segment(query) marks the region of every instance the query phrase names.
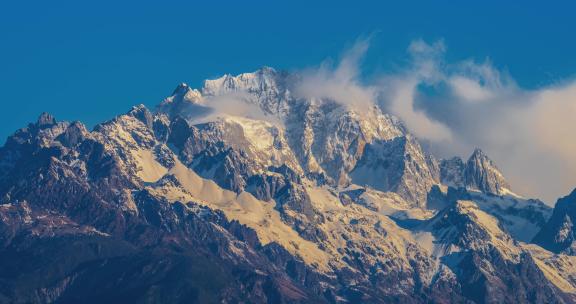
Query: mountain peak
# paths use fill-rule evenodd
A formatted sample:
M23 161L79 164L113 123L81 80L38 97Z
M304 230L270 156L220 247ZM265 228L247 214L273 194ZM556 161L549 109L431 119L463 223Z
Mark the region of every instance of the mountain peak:
M42 127L49 126L56 124L56 119L50 114L46 112L43 112L39 117L37 120L36 124L38 127Z
M226 74L218 78L210 80L205 80L203 89L202 90L203 94L208 95L218 95L240 91L269 91L278 91L277 78L278 74L274 68L265 66L253 72L239 74L235 76L228 74Z
M465 163L458 157L442 160L440 166L441 180L444 184L458 188L465 188L498 195L511 194L510 186L494 162L479 148L475 148L471 155Z
M266 66L264 66L262 67L255 72L257 73L262 74L273 75L271 74L276 74L277 72L274 68Z
M487 158L487 155L478 147L476 147L473 152L470 158Z
M152 127L153 120L153 116L151 112L149 111L145 105L141 104L137 105L132 107L132 108L127 114L132 116L141 121L149 127Z
M476 148L468 160L465 168L464 175L466 186L472 189L499 195L510 193L510 187L503 175L492 160L480 149Z
M190 86L187 84L183 82L182 82L175 88L172 94L173 95L184 95L189 91L191 90Z
M191 88L187 83L181 83L173 90L172 95L164 99L156 108L156 111L166 113L170 115L175 115L184 111L192 104L197 104L201 102L202 98L202 94L197 90Z

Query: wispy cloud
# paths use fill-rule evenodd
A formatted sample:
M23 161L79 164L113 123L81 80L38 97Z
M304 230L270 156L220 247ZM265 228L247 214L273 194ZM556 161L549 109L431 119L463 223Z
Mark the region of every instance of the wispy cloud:
M335 64L331 61L325 61L318 67L306 69L299 72L301 78L294 89L295 96L310 99L315 99L330 100L357 109L367 109L375 104L377 90L373 87L363 84L359 80L361 62L369 46L370 38L358 39L355 44L343 54L339 61Z
M408 50L411 57L411 65L406 70L393 75L388 75L377 80L376 86L380 94L382 103L387 110L393 114L401 118L410 130L422 139L445 142L452 139L452 132L444 125L438 121L426 115L426 113L416 107L415 98L419 84L435 84L442 80L444 76L441 72L442 58L445 48L444 43L440 41L430 45L419 40L411 43Z
M476 146L483 148L497 162L519 193L542 198L549 202L554 202L556 198L571 191L576 185L576 141L572 138L576 127L576 83L572 82L533 90L520 88L510 76L494 67L489 61L478 63L472 60L450 63L444 61L446 49L443 42L429 43L419 40L412 43L408 50L411 57L411 65L401 72L383 77L381 81L395 81L392 86L381 86L384 98L382 105L405 121L409 129L422 139L429 141L433 150L442 156L459 155L466 156ZM400 96L388 93L392 91L403 92Z

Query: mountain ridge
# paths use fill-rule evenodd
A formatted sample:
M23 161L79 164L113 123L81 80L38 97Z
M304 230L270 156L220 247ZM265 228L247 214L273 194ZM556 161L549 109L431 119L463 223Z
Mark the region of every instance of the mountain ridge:
M133 299L137 302L181 302L338 303L342 302L467 303L572 303L576 301L576 282L569 271L574 251L551 252L529 241L550 239L549 231L566 212L514 194L496 166L481 150L476 150L465 164L461 159L439 160L424 150L398 119L375 107L361 113L329 99L293 97L290 87L299 77L267 68L256 72L219 78L198 91L182 84L152 112L141 104L89 131L80 123L59 122L47 113L10 137L0 151L0 256L10 257L0 261L0 302L64 302ZM227 112L220 113L209 105L231 97L235 103L257 105L266 116L246 117ZM25 256L38 265L38 270L26 268L19 277L7 260L21 265ZM54 263L42 265L41 251L49 251ZM80 249L75 253L60 249L62 244ZM92 285L106 288L90 290Z

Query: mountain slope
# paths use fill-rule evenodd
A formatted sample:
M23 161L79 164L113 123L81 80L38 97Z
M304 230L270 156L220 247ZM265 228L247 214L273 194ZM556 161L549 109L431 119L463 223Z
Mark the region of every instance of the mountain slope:
M434 255L445 261L446 266L453 271L464 293L475 302L500 303L528 303L563 302L563 297L554 284L549 283L528 252L522 249L520 245L501 229L497 220L479 209L472 201L458 201L455 206L445 209L423 226L421 233L429 234L432 239L432 248Z
M556 253L564 251L565 252L572 255L576 255L576 228L573 226L576 221L576 189L568 195L559 199L555 206L553 213L549 221L535 237L534 242L551 251Z

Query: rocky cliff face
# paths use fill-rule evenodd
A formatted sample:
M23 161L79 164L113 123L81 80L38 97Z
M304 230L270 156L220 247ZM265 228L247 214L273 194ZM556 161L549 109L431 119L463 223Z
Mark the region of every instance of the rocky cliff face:
M554 211L548 222L538 234L534 237L534 242L551 251L558 253L563 251L572 255L576 255L576 229L575 225L576 221L576 189L568 195L558 200L555 206Z
M312 303L433 303L462 302L571 303L576 293L572 255L570 197L560 201L554 212L540 202L515 196L492 161L478 149L466 163L458 159L438 162L398 120L376 107L362 111L328 100L294 97L291 90L300 77L265 68L259 71L207 81L198 91L182 84L152 112L141 105L88 131L80 122L59 122L47 113L9 138L0 151L0 301L25 303L126 301L141 303L189 302ZM258 109L258 114L220 109L222 102ZM543 227L536 239L544 248L526 243Z
M555 301L558 296L557 288L545 278L530 255L529 251L525 249L509 235L501 229L497 219L482 211L473 201L457 201L455 205L440 212L433 218L423 224L420 228L416 228L417 236L425 243L429 243L429 248L435 255L445 262L442 266L447 268L443 271L455 277L463 293L474 302L481 303L525 303Z

